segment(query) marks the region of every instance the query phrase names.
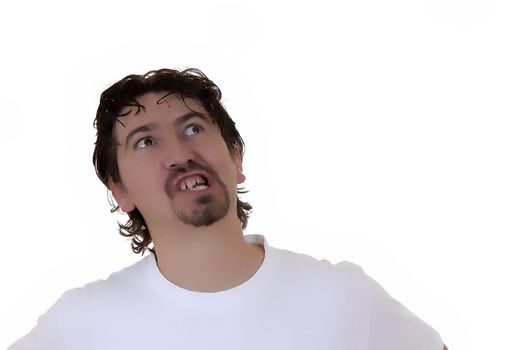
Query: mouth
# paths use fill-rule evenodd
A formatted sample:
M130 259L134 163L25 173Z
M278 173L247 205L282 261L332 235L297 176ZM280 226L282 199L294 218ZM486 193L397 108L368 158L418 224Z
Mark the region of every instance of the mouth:
M174 188L175 192L183 192L190 191L195 192L202 191L210 187L209 181L207 176L201 173L193 173L184 176L176 182Z

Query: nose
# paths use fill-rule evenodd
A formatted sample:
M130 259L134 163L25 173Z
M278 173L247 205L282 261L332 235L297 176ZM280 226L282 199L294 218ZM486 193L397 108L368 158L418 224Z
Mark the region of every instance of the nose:
M193 151L188 144L174 137L168 140L164 145L163 150L163 160L162 158L163 165L166 169L171 170L178 166L183 166L187 164L190 160L193 160L194 156Z

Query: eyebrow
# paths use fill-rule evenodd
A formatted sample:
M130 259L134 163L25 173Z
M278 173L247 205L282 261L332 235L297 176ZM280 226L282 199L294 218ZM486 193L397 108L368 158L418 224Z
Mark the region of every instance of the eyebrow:
M125 149L127 149L129 145L130 140L137 134L143 132L148 132L154 130L158 128L158 123L152 122L154 123L149 123L138 127L130 131L127 135L125 141ZM173 124L177 128L192 118L197 117L201 118L207 122L211 119L209 115L197 112L189 112L177 118L176 119Z

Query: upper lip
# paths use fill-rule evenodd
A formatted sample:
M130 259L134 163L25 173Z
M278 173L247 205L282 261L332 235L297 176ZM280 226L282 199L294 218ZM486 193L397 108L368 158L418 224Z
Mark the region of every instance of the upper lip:
M181 182L186 178L194 176L200 176L204 177L207 181L209 184L209 177L206 173L199 171L194 171L196 172L185 173L177 178L176 179L174 183L175 191L179 191Z

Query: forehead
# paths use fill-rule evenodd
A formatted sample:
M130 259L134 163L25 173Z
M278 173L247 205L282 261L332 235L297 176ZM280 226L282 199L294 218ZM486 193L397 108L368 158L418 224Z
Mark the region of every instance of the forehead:
M165 92L150 92L135 98L141 107L133 106L124 107L120 112L121 117L117 117L121 121L132 119L128 117L143 115L159 114L166 113L170 114L177 113L184 113L194 111L204 114L208 113L201 103L197 100L192 98L181 98L181 96L173 93Z

